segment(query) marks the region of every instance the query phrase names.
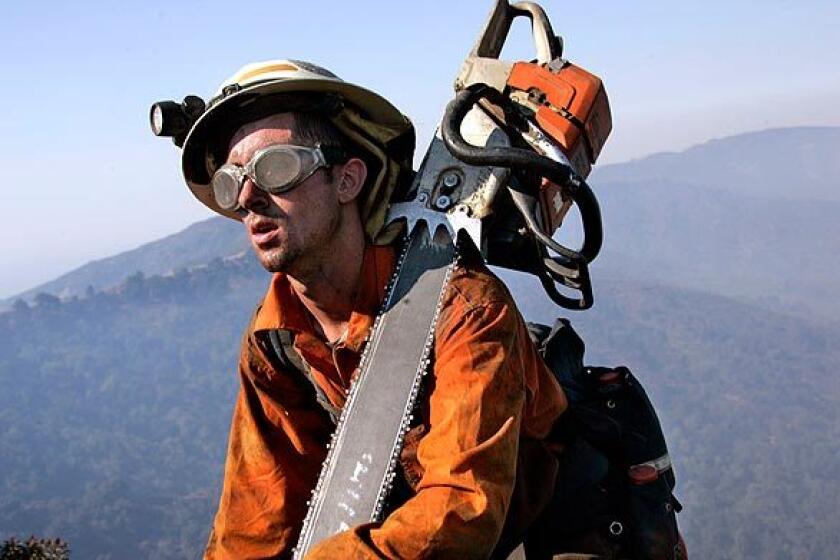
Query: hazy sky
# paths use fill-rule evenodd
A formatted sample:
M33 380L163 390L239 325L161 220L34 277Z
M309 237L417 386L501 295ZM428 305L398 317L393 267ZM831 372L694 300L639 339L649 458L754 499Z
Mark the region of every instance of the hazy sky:
M153 101L195 93L206 97L244 62L274 58L306 58L385 95L416 121L423 151L451 93L451 82L491 6L491 0L403 2L309 0L305 2L79 2L7 2L0 20L0 58L4 75L0 92L0 162L4 166L3 217L0 229L0 297L10 296L94 259L108 256L176 231L210 215L184 188L180 175L179 153L170 141L153 138L148 128L148 108ZM614 131L601 161L615 162L663 150L678 150L712 138L769 127L797 125L840 125L840 37L840 1L790 1L572 2L551 0L543 4L566 43L565 56L600 75L606 83L614 116ZM525 24L514 30L508 58L531 57Z

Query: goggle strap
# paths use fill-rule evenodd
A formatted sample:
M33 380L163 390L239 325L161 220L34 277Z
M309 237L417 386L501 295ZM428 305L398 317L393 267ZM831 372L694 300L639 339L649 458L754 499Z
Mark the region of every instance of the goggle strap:
M349 159L349 155L343 148L335 146L321 146L320 143L317 147L320 149L324 157L326 163L329 165L345 163Z

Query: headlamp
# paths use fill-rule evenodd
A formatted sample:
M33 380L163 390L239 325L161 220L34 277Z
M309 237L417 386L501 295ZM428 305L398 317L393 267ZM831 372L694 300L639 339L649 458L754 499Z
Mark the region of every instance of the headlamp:
M205 103L199 96L189 95L184 98L183 102L179 103L170 100L158 102L152 105L150 111L150 124L153 132L156 136L171 137L178 148L182 146L191 127L204 112L206 107Z

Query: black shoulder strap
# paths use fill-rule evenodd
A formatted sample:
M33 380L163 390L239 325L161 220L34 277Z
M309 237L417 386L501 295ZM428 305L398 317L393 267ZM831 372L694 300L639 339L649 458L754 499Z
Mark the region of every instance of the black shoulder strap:
M289 331L282 329L277 329L268 331L269 339L277 357L282 366L302 372L308 372L308 368L304 363L298 352L293 348L293 336Z
M540 353L563 387L568 390L567 386L578 374L582 370L585 351L585 344L573 328L568 320L564 318L557 318L552 327L536 323L527 323L529 334Z
M309 367L302 358L293 345L293 337L290 331L282 329L276 329L268 331L268 338L277 359L281 366L292 371L296 371L309 381L315 391L316 401L328 414L334 424L336 424L341 411L331 403L323 390L313 377Z

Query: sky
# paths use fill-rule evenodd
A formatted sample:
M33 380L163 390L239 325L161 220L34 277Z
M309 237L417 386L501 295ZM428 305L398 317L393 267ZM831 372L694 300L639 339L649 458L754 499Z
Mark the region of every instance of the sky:
M453 79L493 4L488 0L406 2L309 0L305 2L98 2L81 0L74 2L6 2L0 22L0 67L4 72L0 94L0 159L5 175L0 226L0 298L12 296L94 259L110 256L180 230L212 214L193 199L181 180L179 152L169 140L152 137L148 122L149 104L162 99L179 99L190 92L208 98L225 78L247 62L277 58L296 58L319 63L345 78L381 93L412 118L418 129L418 149L423 152L451 95ZM780 126L840 125L840 1L701 1L573 2L543 1L557 33L565 37L565 57L602 77L610 97L614 129L599 163L620 162L660 151L677 151L714 138ZM514 60L533 57L527 23L516 24L502 58Z

